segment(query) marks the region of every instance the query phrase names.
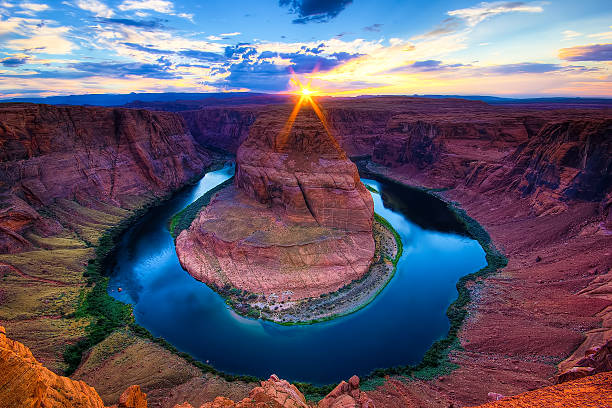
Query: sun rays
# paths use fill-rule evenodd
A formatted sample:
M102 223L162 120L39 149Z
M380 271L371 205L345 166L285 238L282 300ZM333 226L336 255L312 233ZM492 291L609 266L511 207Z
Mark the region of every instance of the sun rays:
M289 136L294 123L303 105L309 104L321 122L326 132L332 143L339 153L343 154L343 151L333 135L327 119L323 111L319 105L314 99L314 96L320 92L311 88L311 80L304 86L295 75L291 78L291 82L298 88L295 94L299 95L299 97L277 140L279 147L283 147L287 142Z

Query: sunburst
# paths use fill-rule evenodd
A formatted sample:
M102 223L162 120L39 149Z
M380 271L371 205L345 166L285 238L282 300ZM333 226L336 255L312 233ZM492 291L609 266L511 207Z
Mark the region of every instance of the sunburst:
M321 122L328 136L339 152L343 152L332 133L327 120L321 108L314 98L320 91L311 88L311 80L304 86L296 76L292 76L291 81L297 88L296 94L300 96L299 97L292 111L279 136L278 141L281 147L285 145L297 116L301 108L305 104L309 104Z

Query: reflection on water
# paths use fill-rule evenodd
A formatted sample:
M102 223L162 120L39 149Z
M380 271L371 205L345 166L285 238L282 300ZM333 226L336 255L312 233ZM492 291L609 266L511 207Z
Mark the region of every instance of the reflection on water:
M383 194L373 194L376 211L390 221L401 236L404 248L395 277L371 304L357 313L329 322L306 326L285 326L245 318L234 313L215 292L194 279L181 268L167 226L168 219L175 213L216 185L232 176L234 169L229 167L208 174L195 186L185 190L163 206L153 210L127 233L117 254L109 288L111 295L124 302L133 304L136 321L157 336L163 337L179 349L202 361L208 360L217 368L228 372L266 377L273 373L292 381L308 381L321 384L345 379L354 374L363 375L375 368L417 363L433 341L445 335L450 325L444 311L456 296L455 285L459 277L477 270L485 265L484 252L477 242L461 235L460 225L453 224L454 217L442 203L422 192L372 180L362 180Z

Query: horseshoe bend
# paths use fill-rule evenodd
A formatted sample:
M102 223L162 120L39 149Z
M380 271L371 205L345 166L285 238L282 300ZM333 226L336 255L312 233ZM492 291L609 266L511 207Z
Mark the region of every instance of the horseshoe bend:
M217 194L189 228L181 233L176 240L177 252L182 265L195 278L218 288L229 286L273 300L272 305L284 301L291 303L304 298L314 298L337 290L367 273L374 256L373 221L373 202L370 194L360 180L357 168L348 158L333 136L327 132L312 110L301 113L289 131L284 130L289 112L278 108L260 116L251 128L250 134L237 151L235 182Z
M306 104L288 126L296 99L239 96L222 101L133 102L128 107L94 107L15 103L0 104L0 400L2 406L32 406L291 407L608 406L611 402L610 278L612 238L611 198L612 118L608 102L594 107L542 101L499 105L456 98L365 97L317 99L324 121ZM333 371L347 361L377 359L408 347L418 347L416 339L440 318L445 324L429 337L417 360L378 365L381 369L346 374L330 386L302 383L299 375L245 376L246 371L218 369L222 364L283 366L278 357L293 352L296 371L305 366L301 339L320 332L357 325L350 341L325 338L314 371ZM183 352L210 339L228 347L218 355L211 349L196 357ZM432 300L437 312L404 308L412 299ZM416 327L394 332L394 323L410 318ZM382 333L400 333L391 342L381 343ZM262 346L275 338L287 339L266 349Z

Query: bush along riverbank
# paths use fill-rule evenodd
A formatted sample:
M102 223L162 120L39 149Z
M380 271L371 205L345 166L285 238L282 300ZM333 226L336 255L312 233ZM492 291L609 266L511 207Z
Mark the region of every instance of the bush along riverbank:
M103 232L94 248L94 257L89 260L83 275L86 279L86 288L81 292L77 309L72 317L89 319L89 323L85 330L85 337L75 343L68 346L64 352L63 356L67 366L64 374L71 375L76 370L81 362L83 353L102 341L117 329L133 324L132 306L113 299L108 293L108 283L109 279L106 275L113 266L116 246L120 241L123 234L153 208L162 205L189 186L193 185L204 176L206 172L218 169L221 163L214 163L202 173L187 181L184 186L164 196L151 199L144 205L132 211L128 217L123 219L117 224Z

